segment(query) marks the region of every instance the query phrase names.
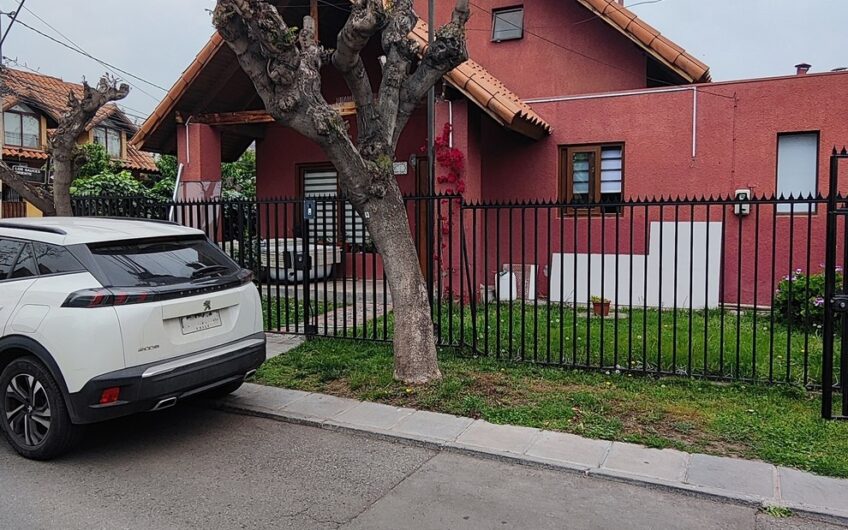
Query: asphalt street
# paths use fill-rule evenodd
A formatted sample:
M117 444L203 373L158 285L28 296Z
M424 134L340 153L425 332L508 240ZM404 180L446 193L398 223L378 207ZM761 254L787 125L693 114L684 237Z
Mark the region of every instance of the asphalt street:
M796 517L776 519L751 508L595 478L415 447L355 435L209 410L197 402L155 414L142 415L94 426L76 452L55 462L39 463L22 459L0 440L0 529L172 529L211 528L506 529L632 529L688 528L707 529L749 529L838 528Z

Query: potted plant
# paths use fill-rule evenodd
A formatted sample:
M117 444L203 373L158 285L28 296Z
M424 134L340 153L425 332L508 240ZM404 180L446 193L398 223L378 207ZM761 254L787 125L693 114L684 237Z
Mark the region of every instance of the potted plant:
M610 315L611 300L597 296L592 296L591 299L593 307L593 314L597 316L606 317Z

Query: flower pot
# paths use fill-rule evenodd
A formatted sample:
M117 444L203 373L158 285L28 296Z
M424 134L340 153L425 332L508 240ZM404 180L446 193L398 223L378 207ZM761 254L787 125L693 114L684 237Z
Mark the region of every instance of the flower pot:
M611 304L608 300L604 302L593 302L593 314L596 316L605 317L609 316Z

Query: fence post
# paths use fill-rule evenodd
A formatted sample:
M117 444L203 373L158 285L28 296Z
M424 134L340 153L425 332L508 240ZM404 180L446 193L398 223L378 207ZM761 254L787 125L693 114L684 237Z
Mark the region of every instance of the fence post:
M305 199L303 207L303 229L302 246L303 244L302 261L295 255L295 261L298 262L296 268L300 268L303 273L303 310L304 332L308 338L313 335L317 335L317 325L311 324L311 297L310 286L311 260L309 249L310 221L316 218L316 201L313 199Z
M837 208L838 176L838 160L835 148L830 161L829 186L828 190L827 211L825 275L825 289L824 296L828 306L824 316L823 333L824 342L823 347L822 388L822 419L833 419L833 365L834 343L834 302L836 278L836 244L838 219L836 212Z

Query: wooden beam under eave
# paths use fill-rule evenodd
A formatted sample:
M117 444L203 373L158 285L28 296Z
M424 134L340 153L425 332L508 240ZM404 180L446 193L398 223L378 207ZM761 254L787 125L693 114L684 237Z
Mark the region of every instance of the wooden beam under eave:
M272 123L276 120L264 110L249 111L198 114L192 117L192 123L200 123L217 126L259 124ZM356 110L355 106L351 101L333 105L333 107L343 116L352 116L356 114Z
M193 117L191 122L217 126L271 123L275 121L273 117L265 111L245 111L235 112L213 113L200 114Z

